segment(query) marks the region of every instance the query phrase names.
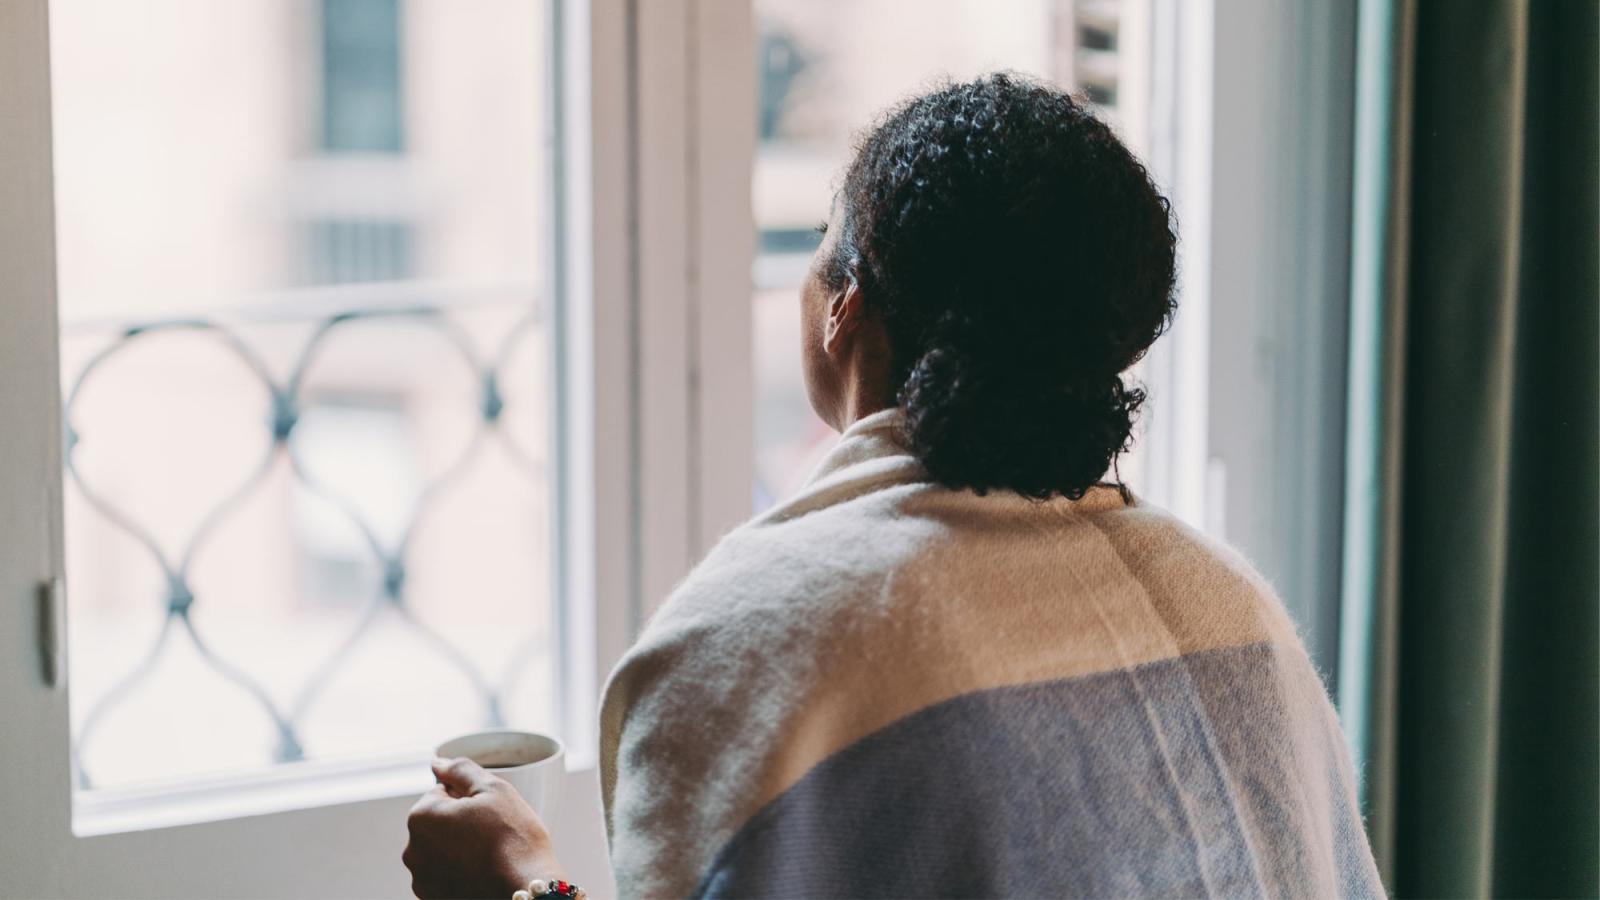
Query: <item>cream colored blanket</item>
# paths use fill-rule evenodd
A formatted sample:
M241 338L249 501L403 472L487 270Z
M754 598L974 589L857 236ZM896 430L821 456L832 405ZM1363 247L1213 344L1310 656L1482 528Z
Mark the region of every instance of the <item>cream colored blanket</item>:
M896 411L867 417L848 430L798 497L728 534L660 609L608 682L602 710L602 784L615 873L623 896L1380 896L1382 891L1357 812L1352 771L1331 704L1279 600L1241 558L1146 504L1127 506L1113 489L1096 489L1080 501L1035 502L1000 492L982 496L935 486L895 440Z

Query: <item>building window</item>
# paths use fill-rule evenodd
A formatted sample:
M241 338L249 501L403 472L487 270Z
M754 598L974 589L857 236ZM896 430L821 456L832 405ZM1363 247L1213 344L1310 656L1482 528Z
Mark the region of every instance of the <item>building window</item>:
M402 88L401 23L399 0L322 0L322 148L328 152L399 153L404 149Z

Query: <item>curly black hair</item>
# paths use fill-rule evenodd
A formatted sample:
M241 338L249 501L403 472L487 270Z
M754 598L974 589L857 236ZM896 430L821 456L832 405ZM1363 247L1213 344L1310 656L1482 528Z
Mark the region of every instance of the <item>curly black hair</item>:
M1164 330L1174 311L1176 240L1169 206L1142 165L1103 122L1063 91L1013 74L999 73L937 89L900 104L861 137L840 189L840 229L823 277L833 289L856 277L869 309L880 315L890 342L891 372L905 416L905 440L936 482L958 488L1010 490L1039 500L1059 495L1078 500L1106 474L1129 444L1133 420L1146 395L1121 377Z

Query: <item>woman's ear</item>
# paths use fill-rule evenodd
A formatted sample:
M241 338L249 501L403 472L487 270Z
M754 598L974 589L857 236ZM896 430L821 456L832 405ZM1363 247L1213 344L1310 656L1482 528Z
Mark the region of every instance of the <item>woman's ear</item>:
M865 315L864 298L856 271L858 260L851 260L849 273L842 289L831 297L829 301L823 337L823 350L831 356L836 355L848 347L849 340L855 333Z

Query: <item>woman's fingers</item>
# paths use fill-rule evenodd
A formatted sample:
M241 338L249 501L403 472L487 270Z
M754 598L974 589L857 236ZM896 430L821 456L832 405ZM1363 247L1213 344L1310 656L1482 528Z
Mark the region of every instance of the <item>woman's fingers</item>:
M488 789L497 778L469 758L459 757L453 759L435 758L432 763L432 769L438 782L446 787L453 796L470 796Z

